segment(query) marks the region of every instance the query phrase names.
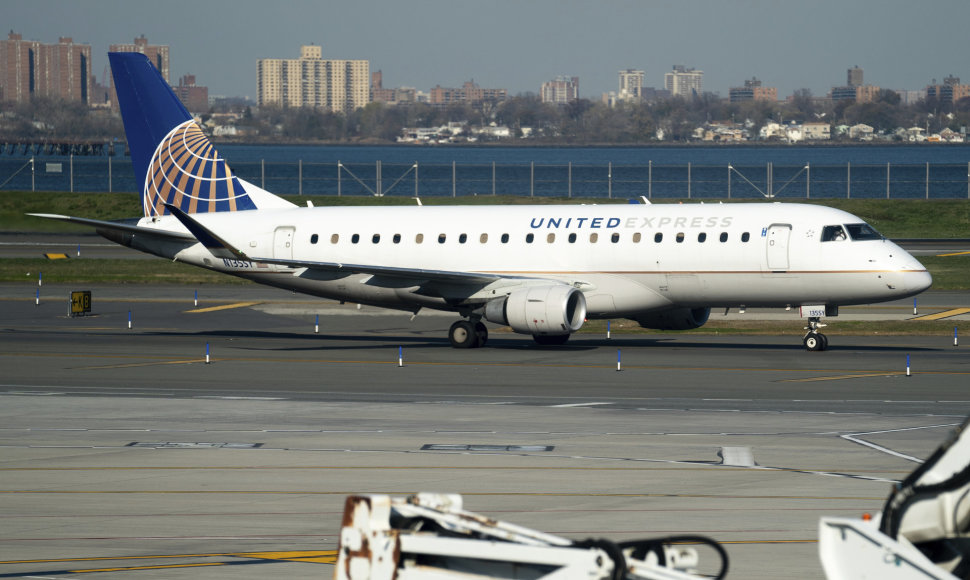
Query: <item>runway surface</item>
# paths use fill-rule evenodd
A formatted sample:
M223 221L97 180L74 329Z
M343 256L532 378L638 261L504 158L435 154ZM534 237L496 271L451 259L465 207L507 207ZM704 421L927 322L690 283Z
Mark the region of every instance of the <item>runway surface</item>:
M194 289L183 287L42 287L40 305L35 304L36 285L0 284L0 577L95 578L319 578L331 575L343 500L350 493L461 492L470 510L574 539L601 537L618 540L690 533L721 540L732 557L729 578L822 578L815 539L821 515L855 516L880 509L892 482L904 478L970 411L968 346L953 346L953 336L839 336L837 320L829 329L830 351L806 353L798 336L636 335L578 335L564 347L538 347L531 339L492 328L487 349L452 350L445 337L451 316L401 314L332 303L254 286L202 287L195 305ZM931 293L920 297L921 314L970 306L966 293ZM912 318L912 302L845 311L846 317ZM721 466L716 452L723 446L751 447L757 468ZM66 316L70 290L92 289L94 315L75 319ZM789 317L795 330L802 326L795 313L771 315ZM427 445L458 446L436 451Z

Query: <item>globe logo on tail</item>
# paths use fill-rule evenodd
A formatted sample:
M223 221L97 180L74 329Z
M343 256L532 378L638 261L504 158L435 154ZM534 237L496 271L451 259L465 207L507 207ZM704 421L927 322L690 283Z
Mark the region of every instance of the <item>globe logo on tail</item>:
M195 122L190 120L177 126L161 141L152 157L145 180L143 199L144 213L147 218L168 214L165 204L172 204L188 214L256 209L248 194Z

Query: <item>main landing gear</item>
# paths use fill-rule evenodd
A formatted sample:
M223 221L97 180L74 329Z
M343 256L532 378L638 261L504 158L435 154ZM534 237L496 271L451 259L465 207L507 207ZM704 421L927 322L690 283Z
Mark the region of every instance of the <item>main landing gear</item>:
M821 323L819 317L809 317L808 320L807 332L803 338L803 343L808 351L823 351L827 349L828 345L828 338L818 330L826 325Z
M476 348L484 346L488 339L488 329L480 319L458 320L450 326L448 335L451 345L455 348ZM539 345L547 346L565 344L570 337L570 333L560 335L533 335L534 341Z
M456 348L477 348L485 345L488 338L488 331L484 323L479 320L469 319L471 320L459 320L451 325L448 335L451 345Z

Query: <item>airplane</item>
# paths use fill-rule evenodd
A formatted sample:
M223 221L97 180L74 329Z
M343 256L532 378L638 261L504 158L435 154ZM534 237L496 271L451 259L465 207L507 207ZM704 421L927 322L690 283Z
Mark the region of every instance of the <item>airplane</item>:
M860 218L840 210L815 205L771 203L618 204L614 205L322 207L300 207L234 175L151 62L139 53L109 53L109 57L136 178L142 182L143 217L115 222L52 214L30 214L92 226L103 237L136 250L296 292L342 301L418 313L423 308L454 312L460 317L447 332L452 347L484 347L489 336L484 320L530 335L541 345L562 345L589 319L631 319L646 329L683 330L703 326L714 308L795 307L808 322L802 344L812 352L828 348L822 318L837 315L839 306L882 302L912 296L930 288L931 276L923 265Z

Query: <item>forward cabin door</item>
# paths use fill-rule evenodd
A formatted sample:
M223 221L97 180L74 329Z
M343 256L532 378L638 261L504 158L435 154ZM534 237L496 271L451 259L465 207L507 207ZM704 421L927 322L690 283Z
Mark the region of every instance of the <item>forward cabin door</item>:
M282 226L277 228L274 233L274 248L273 257L279 259L293 259L293 247L295 228L291 226Z
M791 224L773 224L767 228L766 239L767 269L771 271L787 271L789 268L789 241L792 228Z

